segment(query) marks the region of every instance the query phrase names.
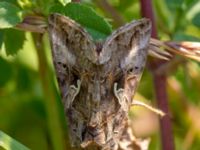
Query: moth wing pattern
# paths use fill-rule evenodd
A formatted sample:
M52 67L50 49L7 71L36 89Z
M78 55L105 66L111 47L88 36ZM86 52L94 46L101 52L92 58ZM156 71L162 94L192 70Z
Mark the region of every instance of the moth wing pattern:
M146 63L146 60L148 52L148 47L151 34L151 23L149 19L144 18L127 24L121 27L112 33L112 35L108 37L104 44L101 52L99 58L99 63L104 64L104 70L108 70L104 74L113 74L110 76L114 76L116 81L118 85L115 84L115 94L117 94L119 100L122 105L127 105L121 102L121 95L125 95L130 102L136 90L137 84L139 81ZM117 86L123 88L126 93L122 94L122 90L117 90Z
M144 68L148 51L148 45L151 33L151 25L149 19L143 19L131 22L119 28L110 35L105 42L102 42L100 46L101 50L99 50L88 33L77 23L70 18L57 14L52 14L49 18L49 32L51 43L54 64L56 71L64 105L66 114L68 118L72 143L76 146L85 148L91 144L97 145L103 149L117 150L119 147L119 142L122 137L126 137L128 121L128 111L131 105L134 94ZM72 106L73 101L75 101L73 107Z
M105 127L106 132L107 130L107 140L111 141L104 145L109 149L116 150L120 147L119 143L127 138L131 138L127 131L128 129L128 112L132 103L132 100L144 69L146 62L148 51L148 47L151 34L151 24L150 20L146 19L139 19L141 20L134 21L125 25L121 27L115 31L108 37L103 46L102 50L99 55L99 64L103 65L103 76L109 75L111 81L110 81L113 93L118 102L118 106L113 102L106 105L113 106L113 105L116 107L110 107L109 111L114 113L113 118L107 119L107 128ZM127 144L127 148L129 147Z
M97 61L97 55L95 52L96 47L91 38L89 34L77 23L71 19L65 16L56 13L50 15L48 21L49 24L48 27L52 50L53 60L62 97L65 107L68 108L71 102L75 97L78 91L77 91L80 87L80 83L77 76L82 73L83 73L87 70L90 70L90 66ZM68 99L66 100L67 95Z

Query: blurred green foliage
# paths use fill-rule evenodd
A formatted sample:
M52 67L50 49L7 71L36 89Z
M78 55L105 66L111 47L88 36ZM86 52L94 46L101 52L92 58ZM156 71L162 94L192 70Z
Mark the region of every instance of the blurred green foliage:
M33 150L61 150L67 147L68 140L64 117L58 90L56 87L55 77L52 64L49 44L47 34L44 35L43 45L43 49L37 49L35 42L35 35L17 30L13 28L24 16L36 14L40 14L47 17L50 12L59 12L67 15L73 18L89 30L92 35L95 39L101 39L111 33L111 26L101 17L96 21L97 14L86 7L90 6L112 24L114 23L112 16L113 10L109 10L101 5L98 0L82 0L86 6L82 7L73 6L73 8L66 4L70 1L64 0L33 0L2 0L0 3L0 94L0 130L4 132ZM200 141L200 108L199 104L200 98L200 63L183 58L177 57L180 62L171 69L167 70L168 78L168 93L176 147L177 150L198 150ZM174 40L179 41L183 40L200 41L200 1L196 0L153 0L156 21L159 38L163 40ZM122 21L127 22L133 19L140 19L140 4L138 0L108 0L108 2L122 19ZM151 72L146 69L139 87L138 93L143 96L143 100L149 99L153 104L155 98ZM152 139L150 145L150 150L160 150L160 145L159 129L158 131L151 134ZM81 14L81 9L84 9L85 13ZM114 27L118 27L116 23Z

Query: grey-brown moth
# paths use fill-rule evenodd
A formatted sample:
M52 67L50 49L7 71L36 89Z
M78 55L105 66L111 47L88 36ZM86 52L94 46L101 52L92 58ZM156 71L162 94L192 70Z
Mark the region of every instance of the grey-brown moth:
M133 97L145 66L148 50L149 41L151 33L151 22L147 19L143 19L131 22L121 27L115 31L102 43L96 43L86 31L77 23L68 17L57 14L53 14L49 16L49 34L51 42L53 60L62 97L62 101L64 106L64 110L68 121L71 141L72 145L85 148L91 145L95 145L101 149L108 149L115 150L120 148L120 141L127 137L128 117L128 112L130 107L133 102Z

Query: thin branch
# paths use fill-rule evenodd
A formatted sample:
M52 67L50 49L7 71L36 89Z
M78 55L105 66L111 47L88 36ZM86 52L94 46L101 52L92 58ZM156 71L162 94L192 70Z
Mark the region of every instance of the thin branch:
M46 31L46 29L42 27L38 27L34 25L24 24L26 23L21 23L15 26L16 29L30 32L39 33L45 33Z
M180 55L185 57L188 58L198 61L200 61L200 42L194 42L184 41L180 42L170 41L162 41L152 38L151 37L150 43L150 47L154 46L155 47L159 48L159 49L163 48L166 51L171 52L171 53ZM162 50L158 51L160 52L163 57L163 52L160 51ZM151 49L154 51L155 53L155 49Z
M42 33L46 32L47 24L44 17L40 16L26 16L21 23L17 24L15 27L16 29L26 31L38 33Z
M158 109L154 108L151 106L142 102L137 100L133 100L132 106L141 106L153 112L162 117L165 116L165 113Z

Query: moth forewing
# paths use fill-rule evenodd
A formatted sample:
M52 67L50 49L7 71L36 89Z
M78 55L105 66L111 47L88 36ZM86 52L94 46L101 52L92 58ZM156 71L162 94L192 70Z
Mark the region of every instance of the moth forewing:
M95 51L95 44L93 43L91 38L89 34L77 23L71 19L65 16L63 16L59 14L52 14L49 16L48 23L48 27L51 44L52 52L53 59L55 68L57 75L59 85L63 96L68 92L70 84L75 84L76 86L77 81L73 79L74 77L74 73L73 75L74 71L76 75L80 77L78 74L85 71L86 70L90 70L90 66L92 66L92 62L94 63L98 60L95 60L97 55Z
M95 52L96 47L92 40L91 36L86 32L84 28L83 28L77 23L73 20L66 16L63 16L59 14L51 14L48 19L49 25L49 34L52 40L51 41L53 49L53 52L58 51L60 50L58 49L64 47L66 52L69 56L64 55L65 61L75 62L70 60L71 59L76 59L75 64L69 64L72 65L76 65L76 67L83 65L82 63L82 59L86 60L87 59L94 63L97 61L97 55L96 50ZM55 45L58 47L54 49ZM86 67L82 69L83 71Z
M117 98L119 102L123 106L127 106L126 110L128 110L133 96L136 90L137 85L139 82L145 65L148 52L148 47L151 34L151 24L150 20L146 19L142 19L140 20L134 21L123 26L118 29L112 33L112 35L108 37L103 46L103 48L100 54L99 59L100 64L105 64L103 69L112 74L114 79L116 74L120 74L121 71L125 79L122 84L116 82L115 88L114 93ZM121 103L127 101L121 99L128 99L129 102L126 105ZM120 89L116 90L116 88L117 87ZM122 90L123 92L125 94L122 94Z
M149 19L144 19L146 18L135 21L135 20L121 27L112 33L107 39L104 44L101 52L99 56L99 60L100 64L103 64L111 59L112 56L119 57L121 57L121 55L118 56L117 53L123 52L121 53L127 54L128 52L137 54L141 49L145 49L145 51L147 51L147 47L149 43L151 32L151 23ZM119 49L123 48L122 49L122 50Z

